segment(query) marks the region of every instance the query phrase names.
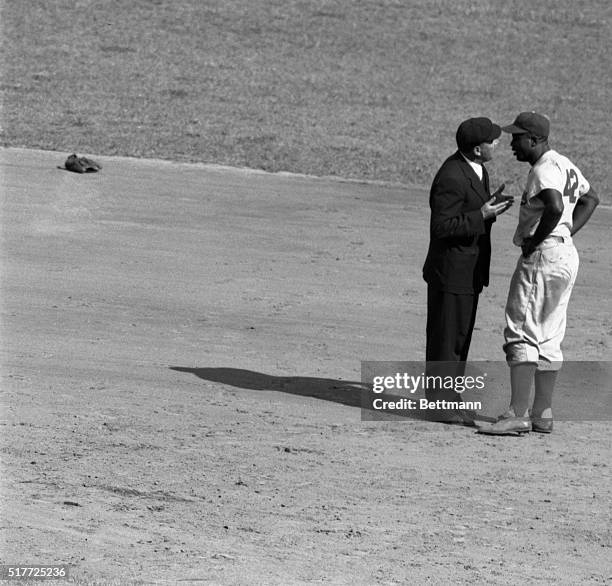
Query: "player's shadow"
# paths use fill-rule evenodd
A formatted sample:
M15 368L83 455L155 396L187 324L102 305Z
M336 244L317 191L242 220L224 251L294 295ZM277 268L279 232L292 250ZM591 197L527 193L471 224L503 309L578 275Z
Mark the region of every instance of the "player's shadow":
M370 401L363 399L364 395L368 395L371 390L371 386L363 382L311 377L301 377L275 376L243 369L220 367L202 367L198 368L171 366L171 370L190 373L204 380L220 383L243 389L275 391L306 397L311 397L353 407L362 408L375 413ZM427 419L418 411L408 411L396 418ZM392 400L401 398L385 394L385 400ZM372 417L372 419L390 419L382 413L380 417Z

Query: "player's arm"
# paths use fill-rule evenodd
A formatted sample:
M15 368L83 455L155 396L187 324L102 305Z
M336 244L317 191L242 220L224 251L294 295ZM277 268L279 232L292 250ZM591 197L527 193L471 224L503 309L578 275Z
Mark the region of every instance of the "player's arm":
M549 236L558 223L563 213L564 206L561 193L554 189L543 189L536 197L540 199L544 204L543 212L537 228L533 236L524 240L522 247L523 256L526 257L533 253L536 247Z
M596 192L591 187L589 192L581 196L576 203L573 211L572 226L571 232L572 236L584 226L591 216L600 201Z

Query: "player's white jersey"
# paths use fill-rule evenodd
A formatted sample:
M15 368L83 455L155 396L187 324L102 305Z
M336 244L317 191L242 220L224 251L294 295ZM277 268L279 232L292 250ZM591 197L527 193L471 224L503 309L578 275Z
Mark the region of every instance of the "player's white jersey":
M544 202L535 196L545 189L553 189L561 193L564 207L562 216L551 234L557 236L571 236L572 220L573 211L578 198L589 191L590 185L576 166L566 157L553 150L549 150L543 154L531 169L527 179L525 190L522 195L518 225L513 241L517 246L521 246L523 239L532 236L535 232L541 218L544 208Z

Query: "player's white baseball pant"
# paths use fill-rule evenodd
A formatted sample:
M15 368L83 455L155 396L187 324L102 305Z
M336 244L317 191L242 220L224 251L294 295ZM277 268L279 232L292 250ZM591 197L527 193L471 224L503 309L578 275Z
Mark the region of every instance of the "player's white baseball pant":
M521 255L518 261L511 281L505 313L506 317L505 340L504 349L508 363L534 362L538 364L538 370L560 370L563 358L561 343L565 335L567 308L573 286L578 272L579 262L577 250L569 237L561 241L556 237L547 238L527 259Z

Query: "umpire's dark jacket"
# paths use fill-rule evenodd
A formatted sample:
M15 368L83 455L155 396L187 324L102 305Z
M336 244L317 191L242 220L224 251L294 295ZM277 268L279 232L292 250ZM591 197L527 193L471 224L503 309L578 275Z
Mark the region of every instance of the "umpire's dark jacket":
M445 161L436 175L431 188L429 202L431 210L430 233L430 244L423 270L423 277L430 286L441 291L458 294L479 294L489 283L489 271L491 252L490 232L493 220L484 221L480 209L485 202L491 198L487 170L483 167L483 181L479 179L476 173L462 155L458 151Z

